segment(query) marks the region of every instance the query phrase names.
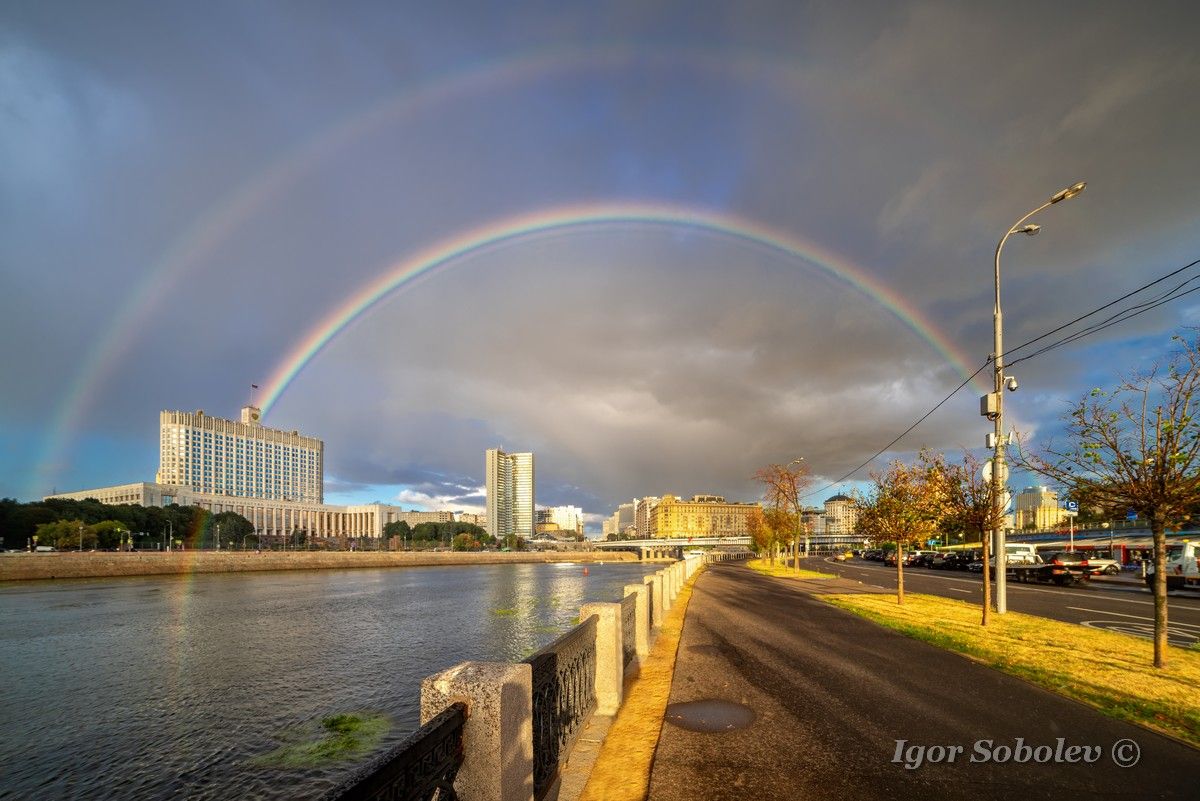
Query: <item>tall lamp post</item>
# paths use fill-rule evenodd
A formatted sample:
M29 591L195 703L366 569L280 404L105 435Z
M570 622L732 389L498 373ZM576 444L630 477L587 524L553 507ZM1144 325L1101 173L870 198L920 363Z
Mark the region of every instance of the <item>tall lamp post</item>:
M798 491L794 497L797 515L797 541L801 535L804 537L804 556L807 560L809 556L809 539L802 525L802 517ZM800 457L791 461L787 466L789 470L794 465L798 465L805 461L804 457ZM794 554L795 562L794 566L797 571L800 569L799 560L799 554Z
M1057 192L1047 201L1025 215L1006 231L996 247L994 266L995 290L994 317L994 391L982 398L981 413L994 421L994 431L990 445L995 449L991 473L993 525L992 538L995 556L996 612L1001 615L1007 612L1005 534L1003 520L1006 490L1005 438L1003 424L1003 404L1002 393L1005 387L1012 391L1017 389L1016 378L1005 376L1003 368L1002 315L1000 300L1000 262L1002 249L1010 235L1021 233L1032 236L1039 232L1040 226L1036 224L1026 224L1027 220L1050 206L1078 195L1086 186L1086 182L1079 182Z

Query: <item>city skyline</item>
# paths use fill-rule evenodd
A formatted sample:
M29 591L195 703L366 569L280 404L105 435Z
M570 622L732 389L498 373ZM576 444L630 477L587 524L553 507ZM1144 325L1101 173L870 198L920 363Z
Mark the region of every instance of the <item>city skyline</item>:
M991 351L992 253L1007 225L1063 187L1084 179L1088 191L1037 216L1042 233L1006 244L1003 283L1007 342L1023 343L1200 257L1193 137L1200 66L1187 35L1200 19L1191 5L1068 4L994 7L941 3L831 5L766 2L753 11L711 4L512 7L307 9L215 3L201 10L132 3L123 10L45 2L1 11L0 82L10 122L0 133L2 307L0 318L0 497L30 498L148 478L160 454L146 415L165 408L238 409L257 383L266 426L321 433L327 503L385 502L416 509L484 509L479 453L497 444L538 453L541 503L587 509L589 530L622 501L674 487L753 500L755 468L805 456L820 491L885 446L983 364ZM1006 419L1036 441L1054 434L1068 402L1164 356L1172 333L1200 321L1196 294L1013 367L1022 388L1006 398ZM906 458L919 447L981 449L988 424L977 413L986 371L880 458ZM866 469L806 499L812 505L866 478ZM1038 482L1015 474L1013 488Z

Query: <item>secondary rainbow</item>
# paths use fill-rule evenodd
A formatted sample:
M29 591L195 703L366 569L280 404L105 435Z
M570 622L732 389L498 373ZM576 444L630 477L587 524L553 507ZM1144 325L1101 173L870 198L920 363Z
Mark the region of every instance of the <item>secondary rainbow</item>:
M385 273L357 290L327 315L300 340L272 372L264 390L262 408L265 415L302 370L332 340L391 293L416 278L438 268L450 266L479 251L542 233L589 227L633 225L693 228L745 241L817 267L881 305L933 347L965 378L975 372L967 367L968 359L912 305L909 301L848 260L815 243L732 214L694 207L630 202L589 204L545 209L490 222L434 244L392 265ZM982 393L989 391L981 384L977 384Z

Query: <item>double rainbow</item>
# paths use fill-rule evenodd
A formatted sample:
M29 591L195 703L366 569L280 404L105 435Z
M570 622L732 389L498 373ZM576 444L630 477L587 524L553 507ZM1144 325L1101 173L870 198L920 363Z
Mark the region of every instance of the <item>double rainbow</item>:
M330 342L395 291L422 275L458 264L472 254L540 234L606 226L650 226L698 229L766 248L805 264L814 266L881 305L946 359L964 378L972 374L966 357L913 306L909 301L848 260L814 243L732 214L700 208L657 203L613 202L550 208L498 220L442 240L392 265L382 275L360 287L307 333L269 374L261 405L265 416L298 375Z

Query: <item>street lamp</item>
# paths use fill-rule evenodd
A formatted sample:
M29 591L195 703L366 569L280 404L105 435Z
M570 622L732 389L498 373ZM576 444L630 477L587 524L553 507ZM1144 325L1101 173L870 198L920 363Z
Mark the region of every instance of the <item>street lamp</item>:
M994 315L994 391L982 398L981 413L994 421L994 433L991 444L994 449L993 465L991 473L993 525L992 538L995 555L996 609L998 614L1006 614L1006 556L1003 517L1004 499L1001 495L1006 493L1005 437L1003 427L1003 404L1002 393L1005 386L1011 391L1017 390L1016 378L1005 377L1003 369L1002 320L1000 298L1000 260L1002 250L1009 236L1018 233L1034 236L1041 230L1038 224L1025 224L1031 217L1052 205L1074 197L1084 190L1086 182L1078 182L1055 193L1048 201L1026 214L1008 229L997 245L994 264L995 292Z
M797 520L797 534L803 536L804 540L804 557L809 558L809 538L807 533L807 529L803 527L801 519L802 513L799 501L799 496L798 492L796 496ZM803 456L788 462L787 468L799 464L805 460ZM799 556L797 553L795 567L799 571Z

